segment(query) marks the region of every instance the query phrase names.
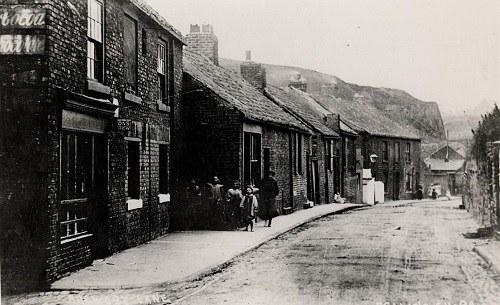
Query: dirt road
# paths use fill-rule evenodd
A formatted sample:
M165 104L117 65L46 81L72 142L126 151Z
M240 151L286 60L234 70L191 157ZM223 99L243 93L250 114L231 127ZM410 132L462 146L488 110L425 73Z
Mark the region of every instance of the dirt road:
M500 304L499 279L483 266L481 260L472 250L473 245L483 240L466 240L461 234L475 229L476 225L468 212L458 209L459 201L417 203L405 205L385 204L372 208L324 218L301 227L279 238L240 258L222 273L205 280L205 285L179 301L180 304L382 304L386 303L409 304Z

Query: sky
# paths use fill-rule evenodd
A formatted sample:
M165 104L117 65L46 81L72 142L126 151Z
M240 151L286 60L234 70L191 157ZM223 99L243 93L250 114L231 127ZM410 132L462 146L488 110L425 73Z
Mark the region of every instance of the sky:
M170 0L145 0L171 24L185 35L189 32L190 24L211 24L219 41L219 57L244 60L246 50L251 50L254 61L263 63L296 66L315 70L336 76L347 82L363 85L401 89L422 100L438 102L441 111L457 113L474 106L483 100L500 101L500 1L496 0Z

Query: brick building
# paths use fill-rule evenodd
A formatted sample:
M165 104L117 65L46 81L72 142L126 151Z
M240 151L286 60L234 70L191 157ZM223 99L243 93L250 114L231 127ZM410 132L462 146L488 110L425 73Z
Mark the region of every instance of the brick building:
M465 150L459 143L453 144L447 144L431 154L429 158L425 158L423 162L425 167L422 173L422 183L427 194L429 194L429 188L434 185L439 185L441 195L445 195L448 190L453 195L461 194L465 162Z
M0 25L0 136L1 174L0 191L2 222L2 289L20 289L24 286L43 286L70 272L90 264L93 260L145 242L169 231L171 130L178 113L182 81L182 36L154 11L140 0L89 0L85 1L65 0L25 0L0 6L1 14L11 21Z
M315 204L328 203L333 203L336 192L340 194L341 176L341 169L338 162L339 156L337 153L337 148L341 139L338 133L325 125L326 121L325 109L320 106L306 94L299 90L294 88L280 88L273 86L267 86L265 90L266 95L277 104L299 120L313 131L312 139L312 148L307 157L308 189L308 199L313 201Z
M359 134L358 138L345 138L344 147L354 146L350 151L356 151L355 155L343 157L346 172L354 173L356 164L362 164L362 169L370 169L375 180L384 182L385 198L396 200L401 199L411 199L416 188L420 184L421 166L421 156L420 139L408 128L400 126L367 102L357 98L351 101L345 101L329 95L313 95L314 99L325 108L333 113L339 114L343 122ZM359 184L360 176L355 183L353 174L351 180L344 178L344 183Z
M280 190L277 201L281 213L286 213L301 208L307 197L306 154L310 146L309 129L264 96L263 91L257 89L236 74L217 65L209 59L217 47L206 42L216 39L205 39L204 45L195 48L205 56L190 50L191 43L196 45L198 32L196 27L191 27L191 33L185 36L189 47L184 53L184 72L182 106L182 128L185 132L185 141L183 141L183 157L178 164L183 170L179 180L184 182L193 178L203 184L210 181L216 174L227 187L235 180L241 181L242 185L254 185L258 187L265 172L271 168L275 171ZM210 34L215 36L212 29Z

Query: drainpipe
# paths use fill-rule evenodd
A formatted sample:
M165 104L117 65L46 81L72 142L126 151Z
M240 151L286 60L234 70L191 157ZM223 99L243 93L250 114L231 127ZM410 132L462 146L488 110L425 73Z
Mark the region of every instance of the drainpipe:
M152 161L151 156L151 132L150 127L151 129L150 123L147 123L147 133L149 150L148 155L148 159L149 167L148 165L149 185L148 197L149 202L148 207L148 214L149 236L149 240L152 240L152 206L151 208L152 202L152 176L151 165Z

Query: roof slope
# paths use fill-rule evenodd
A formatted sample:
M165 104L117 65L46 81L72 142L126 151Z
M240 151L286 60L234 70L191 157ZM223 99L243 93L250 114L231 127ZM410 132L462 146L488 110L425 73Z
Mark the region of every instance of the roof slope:
M185 44L187 44L186 43L182 34L171 25L156 11L143 0L131 0L129 1L133 4L138 8L144 13L151 18L165 29L171 33L172 35Z
M459 170L463 165L465 161L464 159L458 160L451 160L447 161L440 159L427 159L423 161L425 162L425 164L429 167L431 171L450 171L455 172Z
M302 122L309 125L318 132L326 136L339 137L337 133L325 125L322 120L325 116L325 115L317 110L315 111L314 104L318 105L314 100L309 102L310 97L301 91L293 88L280 88L273 86L267 86L266 91L280 106L295 114L297 116L301 118Z
M340 120L340 130L345 133L353 135L358 135L358 133L350 127L344 122L342 121L342 117Z
M312 97L321 104L325 108L334 113L340 114L341 118L352 128L358 132L366 132L372 135L396 138L414 139L419 140L420 138L409 130L411 128L406 128L398 124L383 114L376 108L372 105L359 99L355 99L351 101L346 101L330 96L318 95L316 94Z
M237 109L248 119L261 122L275 124L290 127L309 132L310 130L299 121L270 100L262 93L256 89L237 74L214 64L207 58L186 48L183 55L184 72L200 82L205 86L218 95L231 105Z

